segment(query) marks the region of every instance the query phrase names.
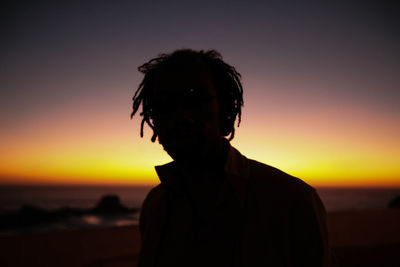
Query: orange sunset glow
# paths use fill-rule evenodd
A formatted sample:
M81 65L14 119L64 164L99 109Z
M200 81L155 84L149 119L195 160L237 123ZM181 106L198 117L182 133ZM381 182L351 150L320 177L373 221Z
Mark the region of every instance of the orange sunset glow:
M50 12L51 8L36 7L31 10L20 8L7 17L8 26L4 33L8 41L2 45L2 69L0 73L2 93L0 125L0 185L15 184L77 184L138 185L159 183L153 166L166 163L171 160L158 143L151 143L151 129L146 126L144 139L139 136L140 118L130 119L132 97L142 78L137 67L160 53L185 47L196 49L215 49L242 74L244 90L244 103L242 121L231 144L246 156L278 168L315 186L400 186L400 159L399 60L398 39L388 17L378 14L366 16L358 7L329 5L301 13L294 6L288 15L283 7L245 6L233 10L207 9L207 19L198 18L200 6L184 14L175 15L173 10L133 4L126 8L101 8L80 13L67 6L58 14ZM147 14L152 14L152 23L148 23Z
M362 107L345 107L338 111L334 106L316 109L304 109L296 114L287 113L260 112L260 107L251 108L251 99L246 99L242 123L232 144L249 157L279 168L314 185L340 186L344 185L361 186L398 186L400 173L399 154L400 142L396 135L400 129L398 125L391 123L392 118L371 112ZM113 107L98 113L84 107L74 112L74 108L55 110L51 113L32 118L26 124L20 125L7 135L2 134L2 153L0 157L1 166L0 170L2 183L9 184L157 184L157 178L153 166L171 161L169 157L158 143L150 143L151 132L149 127L145 128L145 135L143 139L139 137L139 119L129 120L129 93L126 97L126 106Z

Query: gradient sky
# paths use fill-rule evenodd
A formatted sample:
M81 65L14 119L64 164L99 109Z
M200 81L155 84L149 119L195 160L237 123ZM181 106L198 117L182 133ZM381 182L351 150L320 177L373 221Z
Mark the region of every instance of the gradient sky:
M245 103L242 120L232 144L247 156L277 167L314 185L377 185L400 186L400 58L399 9L397 5L384 4L379 1L346 1L327 4L306 2L236 1L180 1L150 1L98 1L60 4L56 1L15 1L1 10L0 75L0 184L49 183L114 184L157 183L153 165L166 163L171 160L158 143L150 143L151 131L146 127L144 139L139 138L139 118L130 119L131 98L142 78L136 67L162 52L170 52L178 48L217 49L228 63L234 65L243 77Z

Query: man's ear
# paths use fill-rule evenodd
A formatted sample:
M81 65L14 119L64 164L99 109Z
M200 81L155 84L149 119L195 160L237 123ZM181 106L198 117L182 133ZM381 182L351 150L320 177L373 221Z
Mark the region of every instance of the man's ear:
M220 112L219 122L220 126L220 131L222 136L228 136L231 132L233 125L232 118L227 114L223 112Z

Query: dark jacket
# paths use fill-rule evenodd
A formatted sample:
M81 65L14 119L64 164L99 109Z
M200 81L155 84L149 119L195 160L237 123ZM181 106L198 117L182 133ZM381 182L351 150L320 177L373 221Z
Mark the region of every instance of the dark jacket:
M326 224L326 212L314 188L300 180L277 169L253 160L248 159L235 149L230 146L224 169L228 183L239 203L237 231L236 231L238 243L234 254L234 266L250 267L255 266L332 266L332 258L328 243ZM140 228L142 239L142 246L138 266L143 267L156 266L161 241L167 216L167 188L165 184L174 174L177 168L174 162L161 166L157 166L156 170L161 180L161 184L152 189L143 203L140 221Z

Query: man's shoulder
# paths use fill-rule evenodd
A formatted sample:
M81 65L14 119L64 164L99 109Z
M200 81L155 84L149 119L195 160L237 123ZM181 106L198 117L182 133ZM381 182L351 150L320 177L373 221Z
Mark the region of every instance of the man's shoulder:
M267 189L287 192L294 193L307 192L311 192L315 191L315 189L302 180L287 173L279 169L252 159L248 159L250 172L250 177L249 182L254 186L264 190Z
M279 169L252 159L250 159L243 155L237 150L231 146L225 168L227 171L235 177L240 177L240 179L233 179L233 182L242 188L242 184L247 184L246 188L258 195L262 195L266 197L271 197L275 196L279 198L286 196L290 196L291 199L303 198L315 194L315 189L302 180L287 173Z
M156 206L161 205L159 204L164 203L165 197L165 190L163 185L162 184L158 184L158 185L152 188L147 195L144 200L142 207L142 209L145 209L149 206L153 208Z
M145 223L147 217L154 218L155 216L159 216L161 212L165 210L165 191L162 185L160 184L150 190L143 202L141 210L140 221L141 231L143 231L143 228L146 223Z
M276 168L254 160L249 160L250 172L250 177L248 185L248 197L254 201L261 202L265 205L269 205L270 210L276 210L279 214L283 210L292 211L294 210L299 213L307 211L314 210L320 214L323 214L323 208L316 190L311 186L302 180L284 172Z
M146 201L153 199L163 197L165 195L165 191L164 187L161 183L157 185L150 190L145 199L145 201L148 200Z

